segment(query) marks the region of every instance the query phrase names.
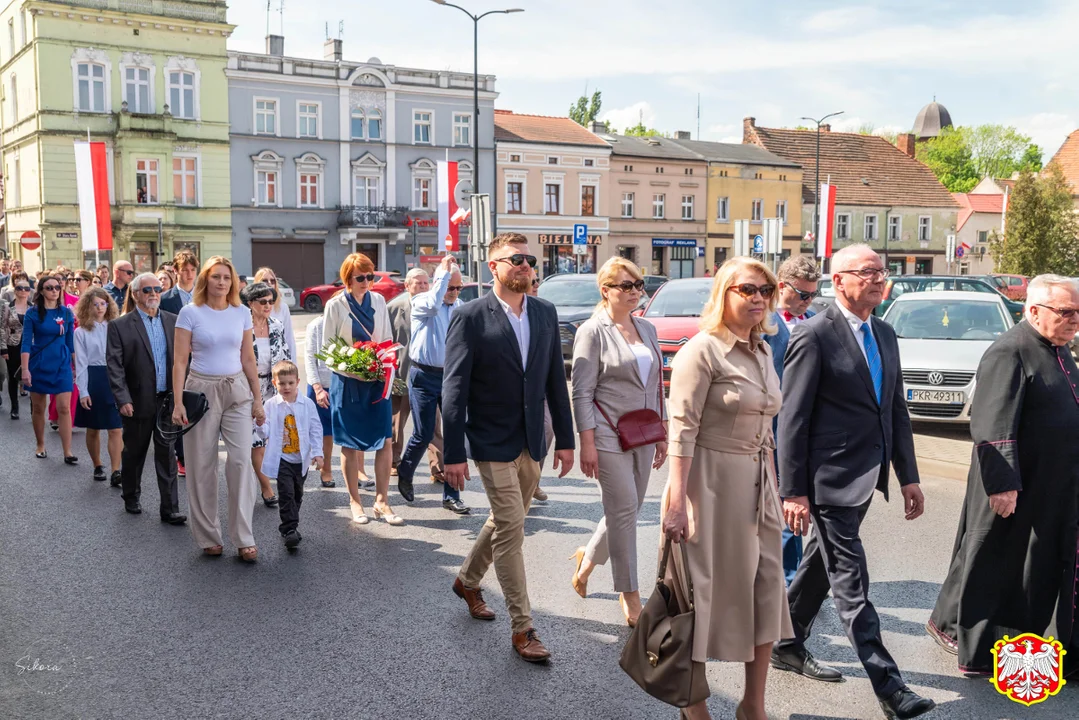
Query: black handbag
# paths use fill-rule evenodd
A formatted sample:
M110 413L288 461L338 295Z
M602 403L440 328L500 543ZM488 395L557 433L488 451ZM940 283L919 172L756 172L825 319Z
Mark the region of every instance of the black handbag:
M182 394L182 398L188 421L187 426L177 426L171 421L174 408L174 397L172 392L168 392L163 398L158 410L157 416L156 429L160 437L167 441L177 439L191 430L205 415L209 409L209 403L204 393L184 390Z

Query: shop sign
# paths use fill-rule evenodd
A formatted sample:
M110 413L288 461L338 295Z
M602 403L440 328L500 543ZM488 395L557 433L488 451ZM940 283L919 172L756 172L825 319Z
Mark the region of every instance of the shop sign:
M652 247L697 247L697 241L693 239L680 239L652 238Z
M571 234L538 234L538 240L540 244L551 245L573 245L574 236ZM588 235L588 245L600 245L602 241L602 236L598 235Z
M414 225L419 228L438 228L439 222L437 217L431 218L414 218L410 216L406 216L404 227L411 227ZM461 221L459 224L463 226L470 226L470 218Z

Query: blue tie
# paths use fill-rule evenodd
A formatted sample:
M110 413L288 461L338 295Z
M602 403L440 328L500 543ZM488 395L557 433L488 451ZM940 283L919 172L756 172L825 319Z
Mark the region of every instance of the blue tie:
M878 406L881 402L883 375L882 368L882 363L878 346L870 330L869 323L865 322L861 327L861 331L863 338L863 344L866 354L869 372L872 379Z

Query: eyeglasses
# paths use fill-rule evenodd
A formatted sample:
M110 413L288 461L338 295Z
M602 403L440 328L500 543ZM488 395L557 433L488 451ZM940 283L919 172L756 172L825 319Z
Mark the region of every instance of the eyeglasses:
M890 270L886 268L863 268L859 270L854 270L838 271L837 274L851 274L856 275L867 281L874 281L878 279L884 280L888 278L890 274Z
M535 287L539 286L541 283L540 279L536 278L532 280L532 286Z
M605 287L618 289L623 292L627 293L633 291L643 291L645 283L638 279L637 281L624 281L620 283L611 283L605 284Z
M17 286L13 289L17 292L27 292L31 290L32 289L28 286L24 286L20 285L21 286Z
M1041 307L1050 310L1065 320L1070 320L1079 315L1079 309L1069 308L1057 308L1042 304L1036 304L1037 307Z
M51 284L47 285L43 285L40 289L44 292L58 292L62 289L60 285L54 285Z
M768 284L759 286L748 283L731 286L727 291L734 291L746 300L750 299L759 293L764 300L768 300L772 298L776 289L775 285Z
M367 273L354 276L353 280L356 282L373 282L377 276L373 273Z
M69 282L74 278L71 276L62 276L62 280L65 282Z
M77 277L73 279L77 282L83 282L87 283L91 282L91 279L81 277Z
M458 292L462 290L463 286L464 285L451 285L447 287L447 291L450 292Z
M790 287L799 297L802 302L808 302L820 296L820 291L806 292L801 291L796 288Z
M143 286L140 290L143 294L147 295L152 294L162 294L163 290L162 286Z
M273 305L273 300L269 298L261 298L256 300L250 301L254 304L257 304L265 306Z
M535 268L537 263L537 256L521 254L513 254L512 256L497 259L496 262L507 262L515 267L519 267L526 262L527 262L530 268Z

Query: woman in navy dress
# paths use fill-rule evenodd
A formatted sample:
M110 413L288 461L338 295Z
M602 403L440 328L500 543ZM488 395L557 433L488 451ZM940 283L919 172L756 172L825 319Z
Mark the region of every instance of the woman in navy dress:
M108 379L106 364L107 326L119 314L115 302L106 290L98 288L83 291L74 311L79 325L74 332L76 386L83 388L83 394L78 398L75 416L75 427L86 428L86 445L93 464L93 479L100 482L106 479L105 469L101 462L100 430L107 431L107 444L113 478L119 477L123 445L121 420Z
M72 421L70 409L71 395L74 383L72 365L74 350L74 314L61 303L62 281L55 277L46 274L40 281L34 307L25 314L22 342L21 363L22 382L31 394L32 422L36 440L36 457L43 459L47 457L45 446L45 415L49 395L57 396L59 429L65 463L72 465L77 464L77 458L71 454Z
M331 379L330 396L331 419L334 442L342 447L343 472L349 492L354 523L364 524L369 521L364 511L358 488L362 451L375 450L376 497L373 509L376 519L383 518L390 525L401 525L405 522L391 510L388 499L389 480L392 457L392 410L390 399L382 399L383 383L363 382L334 373ZM369 290L376 279L373 262L365 255L353 252L342 263L340 276L347 290L330 299L325 306L323 334L326 339L341 337L350 345L358 341L381 342L392 339L392 331L384 297Z

